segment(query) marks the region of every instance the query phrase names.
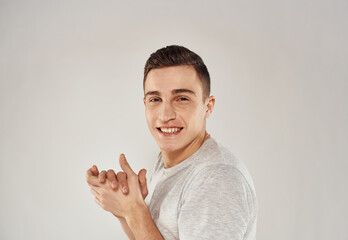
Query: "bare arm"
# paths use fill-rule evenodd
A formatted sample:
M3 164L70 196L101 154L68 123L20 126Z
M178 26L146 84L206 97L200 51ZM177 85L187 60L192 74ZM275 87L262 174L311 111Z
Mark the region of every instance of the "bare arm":
M104 184L107 178L111 188L115 190L119 187L122 189L128 190L128 185L126 180L124 183L123 179L122 179L121 183L119 178L118 181L117 181L115 172L113 170L103 171L99 173L97 166L93 165L90 171L92 175L98 177L99 182ZM125 218L113 214L119 221L124 231L130 240L135 240L135 239L134 235L129 227ZM145 174L141 175L145 177ZM125 194L128 191L124 191ZM140 173L139 171L139 175L140 177ZM145 182L146 182L146 178L145 178ZM147 187L146 190L147 192ZM144 198L146 197L145 195Z
M162 240L164 239L161 234L154 222L146 204L142 205L144 206L139 206L136 208L134 210L126 219L129 226L135 237L134 239L141 240L139 239L149 240L147 239L156 240Z
M98 177L99 183L105 183L107 178L110 187L116 191L119 186L121 188L124 194L127 194L129 189L128 186L127 177L126 173L122 172L118 172L117 177L114 171L113 170L103 171L99 173L98 167L94 165L91 169L92 175ZM143 169L139 171L138 176L139 183L143 199L145 199L148 193L146 175L146 171L147 170ZM134 240L136 239L125 218L113 214L119 221L124 231L128 237L129 239Z
M136 239L132 231L128 225L126 219L124 218L120 218L115 215L118 219L124 231L130 240L136 240Z

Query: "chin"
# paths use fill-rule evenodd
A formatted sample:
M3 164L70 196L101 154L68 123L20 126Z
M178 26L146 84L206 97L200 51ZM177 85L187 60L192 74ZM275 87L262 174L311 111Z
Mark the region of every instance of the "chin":
M169 143L157 142L157 144L161 151L170 152L174 152L180 149L180 146L178 144L174 143Z

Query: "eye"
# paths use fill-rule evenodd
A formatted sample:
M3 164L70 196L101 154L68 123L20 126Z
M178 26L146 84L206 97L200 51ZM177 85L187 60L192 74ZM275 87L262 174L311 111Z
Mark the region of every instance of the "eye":
M185 97L179 97L178 100L181 101L188 101L189 99Z
M152 98L148 101L153 102L159 102L160 100L160 98Z

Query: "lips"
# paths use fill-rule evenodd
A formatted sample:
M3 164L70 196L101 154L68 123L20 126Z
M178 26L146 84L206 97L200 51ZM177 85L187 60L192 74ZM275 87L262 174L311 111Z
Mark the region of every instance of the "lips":
M183 128L181 127L158 127L157 129L160 134L166 136L173 136L179 134Z

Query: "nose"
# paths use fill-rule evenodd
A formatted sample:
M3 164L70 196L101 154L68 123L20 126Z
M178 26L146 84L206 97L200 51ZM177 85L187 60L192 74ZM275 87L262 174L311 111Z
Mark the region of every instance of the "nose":
M163 123L165 123L176 118L176 114L175 110L170 102L162 102L159 116L159 120Z

